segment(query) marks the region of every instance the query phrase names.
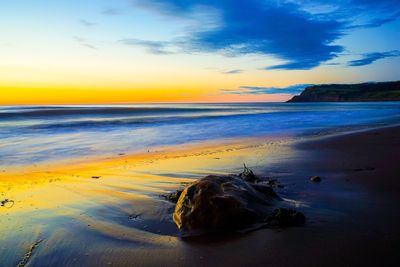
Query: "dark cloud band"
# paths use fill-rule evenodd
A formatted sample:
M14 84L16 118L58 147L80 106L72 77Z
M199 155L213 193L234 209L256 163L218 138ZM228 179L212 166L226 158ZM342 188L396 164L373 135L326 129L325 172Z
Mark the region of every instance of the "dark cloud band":
M357 66L363 66L371 64L378 60L391 57L399 57L400 55L400 51L396 50L395 51L383 52L376 52L372 53L364 54L362 58L357 60L353 60L348 62L348 66L356 67Z
M286 87L281 88L277 87L266 87L246 86L242 86L236 89L222 89L220 90L222 94L237 95L254 95L275 94L296 94L301 93L304 89L305 88L311 85L312 84L297 84L299 85L294 85Z

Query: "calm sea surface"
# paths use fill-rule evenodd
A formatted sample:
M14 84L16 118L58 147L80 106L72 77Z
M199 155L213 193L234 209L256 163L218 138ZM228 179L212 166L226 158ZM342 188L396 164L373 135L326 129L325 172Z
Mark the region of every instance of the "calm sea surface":
M0 167L42 163L51 160L59 160L89 156L106 156L121 153L132 153L151 150L157 147L195 143L245 137L270 136L284 136L294 138L301 136L351 130L400 123L400 102L376 102L372 103L268 103L222 104L124 105L57 106L0 106Z

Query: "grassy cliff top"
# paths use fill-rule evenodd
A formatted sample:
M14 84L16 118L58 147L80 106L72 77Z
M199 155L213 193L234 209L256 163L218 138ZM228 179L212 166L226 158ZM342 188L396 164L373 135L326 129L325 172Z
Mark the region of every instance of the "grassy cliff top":
M395 81L393 82L379 82L355 84L330 84L309 86L299 95L294 97L287 102L341 102L374 101L400 101L400 81Z

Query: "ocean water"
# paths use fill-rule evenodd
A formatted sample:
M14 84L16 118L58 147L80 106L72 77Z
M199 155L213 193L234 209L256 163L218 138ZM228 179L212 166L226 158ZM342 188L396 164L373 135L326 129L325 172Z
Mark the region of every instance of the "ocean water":
M352 130L400 123L400 102L373 102L371 103L257 103L223 104L192 104L106 105L54 106L0 106L0 166L22 166L28 164L38 164L50 161L92 156L108 156L123 153L133 153L153 150L157 147L179 145L244 137L271 136L283 136L293 138L310 135Z

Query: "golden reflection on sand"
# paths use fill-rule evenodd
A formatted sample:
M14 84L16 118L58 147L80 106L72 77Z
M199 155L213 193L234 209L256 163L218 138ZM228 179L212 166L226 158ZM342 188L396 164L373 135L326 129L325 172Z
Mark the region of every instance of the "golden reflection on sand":
M171 212L174 205L164 200L160 195L180 188L184 182L188 182L211 173L229 173L239 171L244 162L250 166L264 166L271 159L270 154L289 153L289 146L284 146L289 141L280 141L257 139L252 139L220 144L212 144L165 148L138 155L122 155L106 159L92 159L72 164L60 163L43 166L32 166L21 169L10 169L0 174L0 198L15 200L14 205L10 208L0 207L0 233L6 245L11 245L22 255L28 246L40 239L44 239L35 253L41 253L41 246L50 251L61 248L73 251L73 246L77 249L85 243L83 240L99 239L106 244L110 242L126 242L137 247L175 247L179 242L178 233L171 219Z

